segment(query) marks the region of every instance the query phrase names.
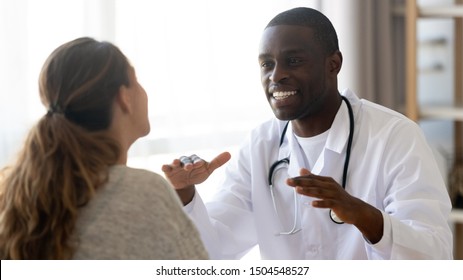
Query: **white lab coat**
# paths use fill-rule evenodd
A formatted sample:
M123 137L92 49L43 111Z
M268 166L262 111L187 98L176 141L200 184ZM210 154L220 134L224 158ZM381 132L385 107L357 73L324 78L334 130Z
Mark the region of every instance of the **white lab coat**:
M238 259L258 243L262 259L452 259L452 235L448 222L451 205L445 185L432 153L419 127L402 115L381 106L359 98L351 91L345 90L342 94L348 98L353 108L355 127L346 190L352 195L363 200L382 211L384 222L383 238L377 244L370 244L354 225L336 224L329 219L329 210L310 207L310 197L298 195L297 228L303 229L294 235L275 235L282 231L289 231L293 226L295 213L292 188L283 183L288 176L297 176L301 165L295 155L302 150L290 151L294 137L290 125L286 133L285 142L279 147L280 138L285 122L273 119L254 129L238 153L226 167L226 180L213 201L205 205L197 193L191 203L184 207L197 226L212 259ZM311 171L315 174L332 177L341 185L345 155L350 124L346 105L343 101L330 130L325 147ZM275 212L268 184L268 173L272 163L290 154L290 166L280 170L276 176L275 197L279 217Z

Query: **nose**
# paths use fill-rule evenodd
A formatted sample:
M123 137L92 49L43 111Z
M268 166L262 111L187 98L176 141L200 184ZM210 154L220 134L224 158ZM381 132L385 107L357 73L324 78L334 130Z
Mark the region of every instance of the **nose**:
M269 79L271 81L275 83L277 83L282 81L288 78L289 76L288 72L283 68L285 67L280 66L277 64L276 64L270 74Z

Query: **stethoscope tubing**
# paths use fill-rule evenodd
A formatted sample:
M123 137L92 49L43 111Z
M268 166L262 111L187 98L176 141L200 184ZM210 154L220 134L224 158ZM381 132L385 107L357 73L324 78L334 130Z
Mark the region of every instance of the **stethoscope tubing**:
M347 175L349 164L353 140L354 130L354 118L352 106L346 97L341 96L345 102L347 106L349 115L349 121L350 125L346 154L343 170L342 182L341 186L345 189L347 180ZM277 167L281 164L285 163L289 165L290 161L289 156L288 157L278 160L271 165L269 169L268 183L270 188L271 196L274 209L277 215L277 218L280 219L275 200L273 181L273 177ZM296 233L301 230L296 230L297 218L297 198L295 192L294 197L295 208L294 213L295 217L293 227L290 231L286 232L281 232L276 235L288 235ZM336 214L330 209L329 216L332 221L337 224L343 224L344 222L338 218ZM279 147L281 147L284 141L289 121L285 125L283 129L282 133L280 137Z

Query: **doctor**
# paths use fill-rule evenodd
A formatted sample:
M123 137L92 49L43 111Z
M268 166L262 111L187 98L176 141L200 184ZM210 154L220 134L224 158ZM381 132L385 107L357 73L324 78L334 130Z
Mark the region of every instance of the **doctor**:
M212 172L230 159L230 154L224 152L208 163L197 156L183 157L163 166L163 171L174 187L185 205L184 209L194 221L212 258L223 259L240 258L257 244L263 259L452 259L452 235L447 222L451 207L447 191L432 154L419 127L401 114L359 98L351 90L337 91L337 77L342 65L342 55L338 47L337 35L330 21L318 11L308 8L297 8L280 13L271 20L263 32L259 53L261 80L267 99L276 117L253 130L235 158L227 165L225 182L211 203L204 205L194 186L207 179Z

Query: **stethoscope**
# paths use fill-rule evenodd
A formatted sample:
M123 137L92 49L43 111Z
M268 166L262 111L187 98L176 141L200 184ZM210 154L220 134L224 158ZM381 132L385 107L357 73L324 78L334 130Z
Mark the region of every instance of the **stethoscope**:
M344 164L342 182L342 187L345 189L347 178L347 174L351 152L354 130L354 120L353 111L350 103L346 97L342 96L342 98L346 103L348 109L350 126L346 154ZM290 161L289 156L288 157L278 160L271 165L269 169L268 183L270 188L270 192L272 200L274 210L277 216L280 220L278 209L277 209L274 191L273 180L275 174L280 168L281 170L283 164L289 165ZM293 225L292 229L288 231L280 232L276 235L292 235L302 230L297 228L297 220L298 214L297 195L295 189L293 193L294 203L294 218ZM329 214L330 218L334 223L339 224L345 223L330 209ZM280 149L284 141L286 132L289 122L289 120L283 129L280 139L279 145Z

